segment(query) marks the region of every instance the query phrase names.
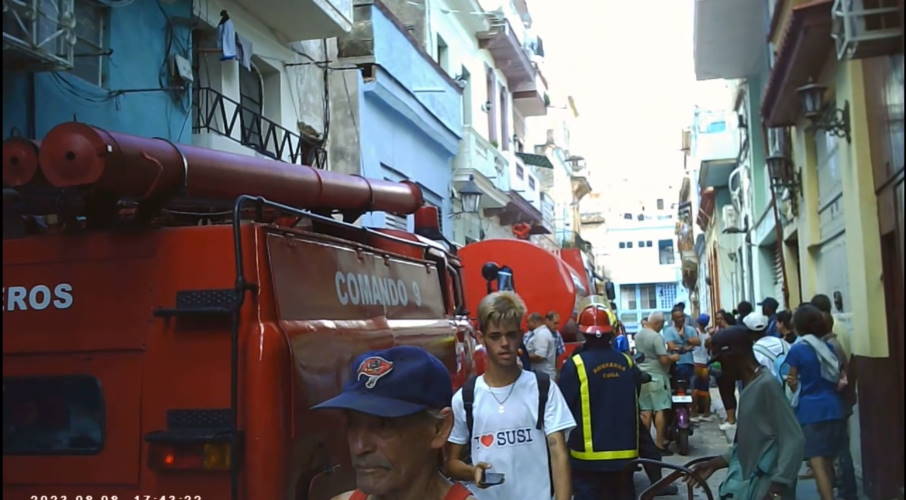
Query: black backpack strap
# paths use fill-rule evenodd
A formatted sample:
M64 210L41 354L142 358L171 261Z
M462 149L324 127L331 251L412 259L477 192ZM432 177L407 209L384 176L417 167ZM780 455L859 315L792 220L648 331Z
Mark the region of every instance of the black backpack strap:
M467 380L462 387L462 396L464 409L466 417L466 423L468 431L468 441L466 447L466 462L471 464L471 452L472 438L474 419L473 412L475 387L477 376L471 375Z
M538 415L536 429L544 431L544 420L546 405L548 399L550 384L550 379L548 375L535 372L539 392L538 407Z
M550 493L551 497L555 494L552 474L552 466L549 446L547 443L547 436L544 430L544 422L546 406L548 398L551 380L549 376L545 374L534 372L536 377L539 392L538 401L538 415L536 429L541 430L545 438L545 447L547 454L548 469L549 475Z

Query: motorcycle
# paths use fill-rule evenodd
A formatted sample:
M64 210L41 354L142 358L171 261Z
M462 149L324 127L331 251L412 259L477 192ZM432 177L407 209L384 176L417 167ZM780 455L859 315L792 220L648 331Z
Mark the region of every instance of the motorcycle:
M672 407L667 428L667 440L676 442L677 446L677 450L679 454L685 456L689 454L689 437L694 433L691 421L691 411L693 400L690 388L690 381L685 379L675 377L671 377L671 393Z

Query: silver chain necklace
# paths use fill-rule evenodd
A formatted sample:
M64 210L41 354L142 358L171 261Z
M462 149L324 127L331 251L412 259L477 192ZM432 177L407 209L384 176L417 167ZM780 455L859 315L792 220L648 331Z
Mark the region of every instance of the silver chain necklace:
M498 399L493 390L489 385L488 387L490 393L494 399L498 404L498 413L503 414L505 411L504 403L507 401L512 394L518 381L519 377L513 382L509 391L506 397L502 401Z

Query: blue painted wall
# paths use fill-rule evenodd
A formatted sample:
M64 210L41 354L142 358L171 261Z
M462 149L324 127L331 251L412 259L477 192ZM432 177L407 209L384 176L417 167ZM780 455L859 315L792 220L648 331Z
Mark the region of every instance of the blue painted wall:
M158 88L169 85L168 76L159 77L166 59L168 15L173 36L185 51L178 49L176 40L170 44L169 53L180 53L184 57L191 59L191 39L189 27L174 18L191 19L191 0L179 0L171 4L148 0L140 0L123 7L110 8L107 25L107 47L113 48L113 54L105 58L105 83L103 89L66 72L50 73L3 72L3 136L7 138L14 127L27 137L33 127L35 138L41 138L53 127L76 116L78 121L136 135L165 137L176 142L191 143L190 92L184 92L175 99L167 92L125 94L114 97L110 91L145 88ZM29 103L29 87L33 87L34 101Z
M422 185L426 201L442 208L443 234L452 239L452 224L447 223L452 208L450 202L450 185L452 173L452 160L458 151L458 143L461 138L461 92L437 71L386 16L379 8L372 7L376 66L374 79L360 86L362 94L360 112L362 172L364 176L392 180L409 179ZM385 226L385 214L380 211L365 216L364 225ZM439 92L413 92L422 89L443 90ZM409 228L413 229L410 215Z

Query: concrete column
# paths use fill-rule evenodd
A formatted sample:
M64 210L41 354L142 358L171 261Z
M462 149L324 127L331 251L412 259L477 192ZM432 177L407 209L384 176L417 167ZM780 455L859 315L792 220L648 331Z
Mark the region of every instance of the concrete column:
M800 287L803 297L810 298L817 292L817 261L814 246L820 242L820 222L818 214L819 202L819 196L817 170L817 159L814 141L808 136L804 126L797 126L792 134L793 142L793 154L794 164L800 167L802 182L801 190L802 198L797 220L799 239L799 258L801 274L801 280Z
M878 215L871 160L869 131L865 95L862 60L854 60L841 65L837 75L837 106L841 107L849 101L852 142L848 144L842 140L840 146L841 170L847 256L853 325L860 325L851 332L850 349L853 354L876 357L888 357L887 332L884 289L881 278L882 273Z

